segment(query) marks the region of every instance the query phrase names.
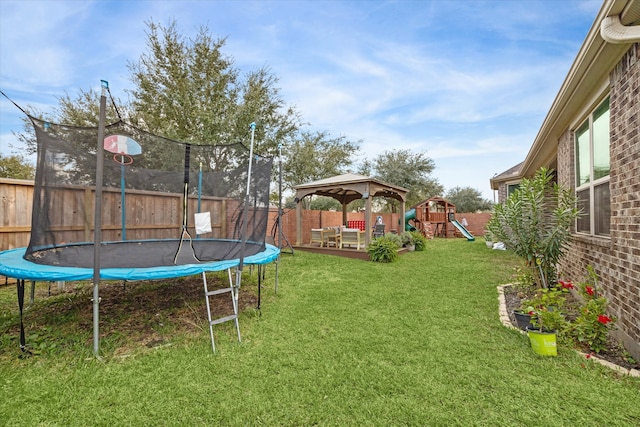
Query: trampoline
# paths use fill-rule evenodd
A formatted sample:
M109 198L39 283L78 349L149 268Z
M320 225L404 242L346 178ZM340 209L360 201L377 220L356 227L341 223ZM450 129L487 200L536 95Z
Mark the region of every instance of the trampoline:
M280 248L265 243L269 210L269 198L272 158L253 154L256 123L248 125L249 148L243 141L232 143L201 143L178 141L158 136L122 121L106 126L104 117L108 85L103 81L99 127L78 127L55 124L27 115L34 127L37 144L37 159L29 247L0 251L0 275L18 279L18 296L21 320L20 347L25 350L22 314L25 281L70 281L93 280L94 354L99 352L98 314L100 280L146 280L167 279L198 274L202 275L212 346L215 352L213 325L234 320L240 342L237 305L244 265L264 265L276 261L276 274ZM231 296L235 314L218 320L211 318L209 298L228 292ZM206 272L229 271L229 288L212 291L207 290ZM237 272L233 281L232 268Z

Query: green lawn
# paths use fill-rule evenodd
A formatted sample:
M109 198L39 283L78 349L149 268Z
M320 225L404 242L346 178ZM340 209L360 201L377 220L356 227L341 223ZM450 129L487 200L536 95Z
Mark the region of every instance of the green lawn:
M127 358L117 349L126 339L105 337L104 360L91 358L91 330L72 329L70 320L58 326L54 317L44 334L56 337L56 329L67 328L72 336L58 335L59 349L20 360L14 335L16 321L15 287L0 288L0 345L0 425L61 425L193 425L382 426L395 425L458 426L640 426L640 379L621 376L562 347L557 358L536 357L526 337L499 324L496 285L508 282L517 260L507 252L487 250L483 241L429 240L426 251L403 254L395 264L381 264L300 252L281 258L278 294L273 294L274 267L268 267L261 314L252 309L241 315L242 344L238 344L231 323L216 327L217 354L212 354L205 320L194 313L193 322L197 326L189 333L163 326L170 342L158 349L128 347ZM61 304L61 298L52 298L39 303ZM64 339L74 343L69 349L64 344ZM254 287L246 286L242 292L252 292ZM33 309L27 317L38 316Z

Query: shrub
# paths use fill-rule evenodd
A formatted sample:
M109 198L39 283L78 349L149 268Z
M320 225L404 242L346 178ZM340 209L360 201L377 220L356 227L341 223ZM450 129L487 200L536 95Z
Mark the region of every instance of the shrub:
M400 235L393 233L388 233L378 238L379 239L383 237L387 240L394 242L399 249L403 244Z
M550 279L553 283L556 278L556 266L565 249L570 237L570 226L580 214L576 206L576 199L573 193L554 182L554 174L550 169L542 168L535 173L534 179L523 179L518 189L512 193L505 202L494 206L492 217L487 225L487 229L493 236L495 241L502 241L506 247L524 259L527 265L540 275L541 285L545 287Z
M598 353L607 348L608 335L609 329L615 322L615 319L604 314L606 310L607 302L605 298L601 297L588 300L580 309L580 313L573 323L572 330L572 335L579 343L587 346L591 350Z
M587 268L590 280L577 286L584 303L580 308L579 313L572 325L571 334L581 345L585 345L592 351L598 353L607 348L609 330L615 326L616 318L606 315L608 302L606 298L599 295L598 284L598 277L591 265L587 266Z
M399 236L392 234L388 234L373 240L367 248L367 252L371 261L376 262L388 263L393 262L398 258L398 250L400 246L398 242L400 241Z

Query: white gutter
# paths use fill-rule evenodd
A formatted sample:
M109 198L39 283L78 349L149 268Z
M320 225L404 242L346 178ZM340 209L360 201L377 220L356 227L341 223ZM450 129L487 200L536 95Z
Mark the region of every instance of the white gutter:
M640 25L634 26L626 26L622 25L619 14L615 16L609 16L603 19L601 23L600 32L602 38L606 41L613 44L619 44L640 42Z

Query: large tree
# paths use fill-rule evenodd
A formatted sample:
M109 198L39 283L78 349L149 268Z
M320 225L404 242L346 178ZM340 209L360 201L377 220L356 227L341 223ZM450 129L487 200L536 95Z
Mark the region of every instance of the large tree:
M34 166L23 156L14 154L6 156L0 153L0 177L3 178L26 179L34 179L35 170Z
M351 142L343 136L332 137L326 132L315 132L303 131L283 147L283 156L285 160L283 167L283 186L288 189L293 186L330 177L347 172L353 163L359 150L359 142Z
M407 205L410 206L430 197L442 195L445 188L431 175L435 168L435 162L423 152L415 153L405 149L386 151L374 158L372 162L365 162L361 167L361 172L368 172L379 180L404 187L408 189L407 200ZM395 202L389 201L389 210L395 210Z
M150 22L148 26L147 52L143 54L137 62L130 63L131 78L135 86L130 92L133 102L133 116L138 126L174 139L202 144L222 145L236 142L249 143L250 124L255 121L255 151L263 155L275 155L280 142L293 136L299 127L299 116L293 108L286 106L276 85L278 80L265 68L249 72L246 78L241 78L239 70L233 66L233 60L222 53L226 40L213 38L206 27L201 28L193 39L186 39L178 31L174 21L166 27ZM207 162L211 169L220 169L229 164L237 153L230 150L216 150Z
M338 211L342 211L342 207L339 201L333 198L329 197L321 196L317 196L319 197L314 197L310 204L310 209L315 210L323 210L327 211L331 210Z
M470 187L461 187L457 186L449 190L446 194L445 198L452 202L456 207L456 212L464 213L491 210L493 204L490 200L482 198L481 192Z

